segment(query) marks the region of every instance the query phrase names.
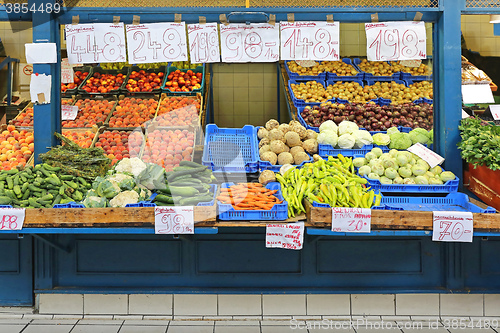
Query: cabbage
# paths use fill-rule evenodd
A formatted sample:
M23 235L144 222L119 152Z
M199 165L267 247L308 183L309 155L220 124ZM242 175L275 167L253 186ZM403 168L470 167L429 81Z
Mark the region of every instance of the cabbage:
M320 133L326 130L333 131L336 135L338 132L338 128L337 124L333 121L331 120L327 120L320 125L319 129Z
M403 183L403 184L412 185L416 184L414 179L412 178L404 178Z
M380 157L383 153L382 149L377 147L375 147L370 151L376 155L376 157Z
M338 137L337 133L331 130L324 130L318 135L317 140L319 144L321 144L330 145L334 147L336 146L338 141Z
M408 178L412 176L412 170L406 167L402 167L398 169L398 171L399 175L404 178Z
M429 179L429 184L436 185L443 185L443 181L441 179L434 177L433 177Z
M370 174L371 173L371 169L368 165L364 165L360 167L358 173L361 176L366 176Z
M412 166L412 173L416 176L421 176L425 174L427 170L426 168L420 165L416 164Z
M82 202L83 205L87 208L105 208L107 204L107 202L106 198L101 197L97 196L87 196Z
M372 173L375 173L379 175L380 176L384 175L385 170L382 164L381 163L377 163L379 164L376 164L371 167L372 171Z
M388 154L392 157L395 158L397 156L398 152L399 151L395 149L391 149Z
M389 127L391 128L387 129L387 134L390 135L394 133L400 133L400 132L397 127Z
M386 169L385 170L384 174L387 178L391 179L395 179L398 175L398 173L394 168L390 167Z
M350 134L342 134L338 139L338 147L341 149L352 149L355 143L355 138Z
M380 179L380 176L378 174L371 172L373 173L368 174L367 178L372 179Z
M390 136L387 134L381 133L377 133L373 135L373 143L380 146L385 146L389 145L390 141Z
M402 177L398 176L397 177L393 179L393 184L403 184L404 180Z
M397 132L399 133L394 133L390 135L390 140L389 148L393 149L404 150L408 149L412 144L411 138L410 138L408 133L403 133Z
M353 159L353 165L356 167L360 167L366 164L367 162L365 158L362 158L361 157Z
M433 129L430 130L428 136L429 134L429 141L426 143L429 145L433 144Z
M368 161L376 160L377 159L377 155L372 151L373 152L369 152L365 155L365 159Z
M364 130L357 130L352 133L352 135L355 139L355 147L357 148L361 148L366 145L370 145L374 142L371 135L368 131Z
M373 159L369 161L368 165L371 167L372 167L377 164L382 164L383 162L382 160L378 159Z
M393 184L393 181L390 179L384 176L383 175L380 179L381 184Z
M345 120L341 122L338 127L338 132L341 137L344 134L351 134L355 131L359 130L359 128L357 124L353 122Z
M136 183L133 177L122 173L117 173L115 174L107 177L106 179L116 183L120 188L120 189L124 191L133 189L136 185Z
M450 171L444 171L439 175L441 180L446 183L446 182L451 180L455 180L456 176Z
M409 132L409 134L410 138L413 144L419 143L423 144L427 144L429 140L429 134L426 129L420 128L416 128Z

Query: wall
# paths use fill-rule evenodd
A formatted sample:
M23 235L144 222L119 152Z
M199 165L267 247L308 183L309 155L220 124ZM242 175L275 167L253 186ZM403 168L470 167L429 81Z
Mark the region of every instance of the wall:
M500 36L494 36L493 31L494 25L489 23L489 15L462 15L461 20L462 26L462 30L466 43L468 49L478 52L483 56L500 56Z

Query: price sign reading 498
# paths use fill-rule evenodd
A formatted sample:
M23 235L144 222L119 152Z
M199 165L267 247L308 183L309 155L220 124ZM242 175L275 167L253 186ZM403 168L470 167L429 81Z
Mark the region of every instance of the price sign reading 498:
M394 22L372 23L365 23L365 27L367 42L367 58L371 61L390 61L401 60L422 59L426 59L426 31L424 22L410 21L412 22Z

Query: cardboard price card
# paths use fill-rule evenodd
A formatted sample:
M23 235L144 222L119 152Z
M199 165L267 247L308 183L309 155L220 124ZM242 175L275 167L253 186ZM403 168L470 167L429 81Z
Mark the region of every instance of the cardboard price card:
M78 106L65 105L61 105L61 120L75 120L79 111Z
M22 230L25 217L25 208L0 208L0 230Z
M342 232L365 233L370 233L371 229L371 209L365 208L355 208L337 207L333 207L332 210L332 232Z
M205 24L188 24L188 32L189 48L191 60L192 63L211 63L220 62L219 37L217 23L209 23Z
M173 206L171 207L155 207L155 234L194 234L194 206Z
M473 238L473 216L471 212L441 211L435 211L433 214L433 232L432 239L433 241L454 242L472 242Z
M298 250L302 249L303 245L304 227L304 222L297 222L299 223L279 224L267 224L266 229L266 248L278 248L287 249Z
M409 148L407 150L418 156L428 163L430 166L432 168L443 163L445 159L433 151L427 148L421 144L420 143L416 143Z

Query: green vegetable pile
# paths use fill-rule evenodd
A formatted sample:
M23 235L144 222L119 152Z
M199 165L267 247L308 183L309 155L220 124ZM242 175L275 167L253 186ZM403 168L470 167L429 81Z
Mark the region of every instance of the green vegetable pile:
M461 121L460 129L462 141L458 143L458 146L461 151L461 156L465 161L474 165L483 165L492 170L500 169L500 127L491 125L482 125L482 120L470 117Z
M381 195L364 187L368 180L355 174L353 162L352 158L346 157L339 154L337 159L329 156L327 161L321 159L313 163L306 163L300 170L295 167L290 167L285 171L283 168L283 174L277 173L276 178L281 184L284 199L288 201L288 215L293 217L300 212L306 212L301 199L306 198L311 202L327 203L332 207L351 207L368 208L379 205L381 200Z

